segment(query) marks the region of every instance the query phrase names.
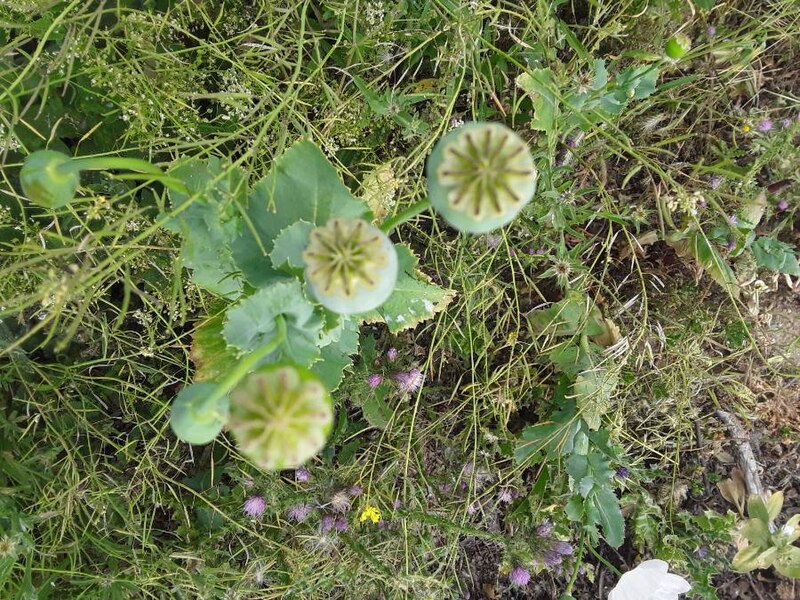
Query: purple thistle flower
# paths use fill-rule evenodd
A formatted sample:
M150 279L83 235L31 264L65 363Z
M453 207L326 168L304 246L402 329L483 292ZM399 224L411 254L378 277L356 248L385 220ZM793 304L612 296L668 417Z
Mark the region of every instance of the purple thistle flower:
M545 538L550 536L553 530L553 525L549 520L545 519L542 523L537 526L535 532L537 536Z
M781 120L781 125L783 129L787 129L791 126L792 122L793 121L789 118L785 118Z
M558 553L553 550L549 550L544 553L543 557L544 563L548 566L555 566L560 565L563 559L562 555Z
M529 583L530 579L530 575L529 571L521 567L514 567L509 574L509 580L512 585L521 587L525 586Z
M319 528L321 532L328 532L332 530L335 526L336 518L332 515L325 514L321 519Z
M348 521L346 517L341 516L336 518L334 526L338 532L342 532L347 531L349 525Z
M700 558L706 558L708 554L708 549L704 546L700 546L695 552L695 554Z
M367 379L367 383L371 388L375 388L379 386L382 382L382 375L375 373L370 375Z
M716 27L712 25L709 25L706 30L706 33L709 38L714 37L716 34Z
M298 522L298 523L304 521L308 517L311 512L311 507L304 503L300 503L292 506L287 509L286 514L289 519Z
M350 488L349 492L351 496L356 497L360 496L363 492L363 488L359 486L355 485Z
M572 554L574 550L572 545L565 541L557 541L553 544L552 549L559 554L564 556Z
M789 204L787 200L783 199L778 202L777 207L779 211L783 212L787 210L789 206Z
M250 517L258 517L264 513L266 505L264 498L258 495L247 498L243 507L243 512Z
M762 119L757 126L757 130L762 133L770 131L773 127L773 122L769 119Z
M415 368L406 373L402 372L394 374L395 380L397 381L402 392L409 393L413 393L417 391L421 388L424 381L424 376L419 369Z
M397 348L391 347L387 350L386 355L386 357L388 361L392 362L397 359L398 353Z
M402 501L399 499L394 499L392 502L392 507L395 509L397 509L401 507L402 505Z
M305 482L309 481L310 477L310 472L303 467L299 467L299 468L295 470L295 477L296 481L301 482Z
M615 473L616 477L620 478L621 479L626 479L629 477L630 473L629 469L625 467L619 467L616 471Z
M723 177L719 175L714 175L710 178L709 182L709 186L713 189L718 189L722 183L723 181Z

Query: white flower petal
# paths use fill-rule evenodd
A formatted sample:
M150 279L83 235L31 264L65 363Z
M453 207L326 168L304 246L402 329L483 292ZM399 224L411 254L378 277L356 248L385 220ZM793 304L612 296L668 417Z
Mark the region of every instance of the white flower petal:
M665 600L669 598L673 598L678 594L686 593L691 589L691 585L684 578L674 574L667 573L662 576L663 577L658 588L658 593L664 596Z
M658 559L652 559L650 560L644 561L638 565L635 569L636 570L640 569L645 570L652 570L667 573L669 569L669 565L665 561Z
M622 575L618 583L609 595L609 600L679 600L679 595L688 592L692 586L683 578L677 575L668 573L669 564L660 560L649 560L643 562L634 569Z

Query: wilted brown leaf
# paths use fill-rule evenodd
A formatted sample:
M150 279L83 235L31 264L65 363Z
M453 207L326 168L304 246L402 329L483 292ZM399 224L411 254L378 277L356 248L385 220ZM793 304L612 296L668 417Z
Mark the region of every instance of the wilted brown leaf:
M717 486L722 496L729 502L735 506L740 514L743 514L747 495L746 485L742 471L736 467L731 473L731 477L718 482Z

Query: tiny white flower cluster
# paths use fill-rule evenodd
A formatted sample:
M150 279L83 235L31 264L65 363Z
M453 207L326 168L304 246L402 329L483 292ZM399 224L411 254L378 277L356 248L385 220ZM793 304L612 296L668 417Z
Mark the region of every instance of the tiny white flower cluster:
M706 203L701 191L695 191L690 195L681 189L677 194L668 196L666 200L666 207L672 212L680 212L690 216L697 216L698 212L698 206L702 206Z
M228 69L222 73L222 86L229 95L221 98L220 103L229 110L219 118L226 121L232 120L241 122L245 120L252 112L254 104L254 98L252 90L243 83L240 77L240 73L234 69Z
M13 151L18 149L21 147L19 141L13 133L8 133L4 124L0 121L0 152Z
M460 127L464 125L464 120L460 118L456 117L452 117L449 122L448 129L448 131L451 131Z
M25 15L29 17L33 17L35 13L41 10L40 2L36 0L0 0L0 8L6 11L13 11L13 13Z
M10 208L4 205L0 205L0 225L3 225L11 223L13 219Z
M379 28L382 24L386 16L385 9L383 2L379 0L379 1L367 3L365 7L365 19L370 28L375 29Z
M140 309L136 309L131 313L131 317L141 325L146 327L152 324L153 320L153 315L145 312Z

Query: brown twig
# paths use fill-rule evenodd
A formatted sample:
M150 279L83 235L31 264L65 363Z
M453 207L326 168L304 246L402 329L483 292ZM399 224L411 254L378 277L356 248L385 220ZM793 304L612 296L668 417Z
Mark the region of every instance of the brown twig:
M735 442L740 461L740 465L743 472L748 493L753 494L761 495L763 491L758 470L758 466L750 443L750 438L742 425L735 415L726 411L721 410L717 410L716 414L726 425L733 441Z
M748 575L748 579L750 584L751 589L753 590L760 600L766 600L764 596L762 595L761 591L751 575Z

